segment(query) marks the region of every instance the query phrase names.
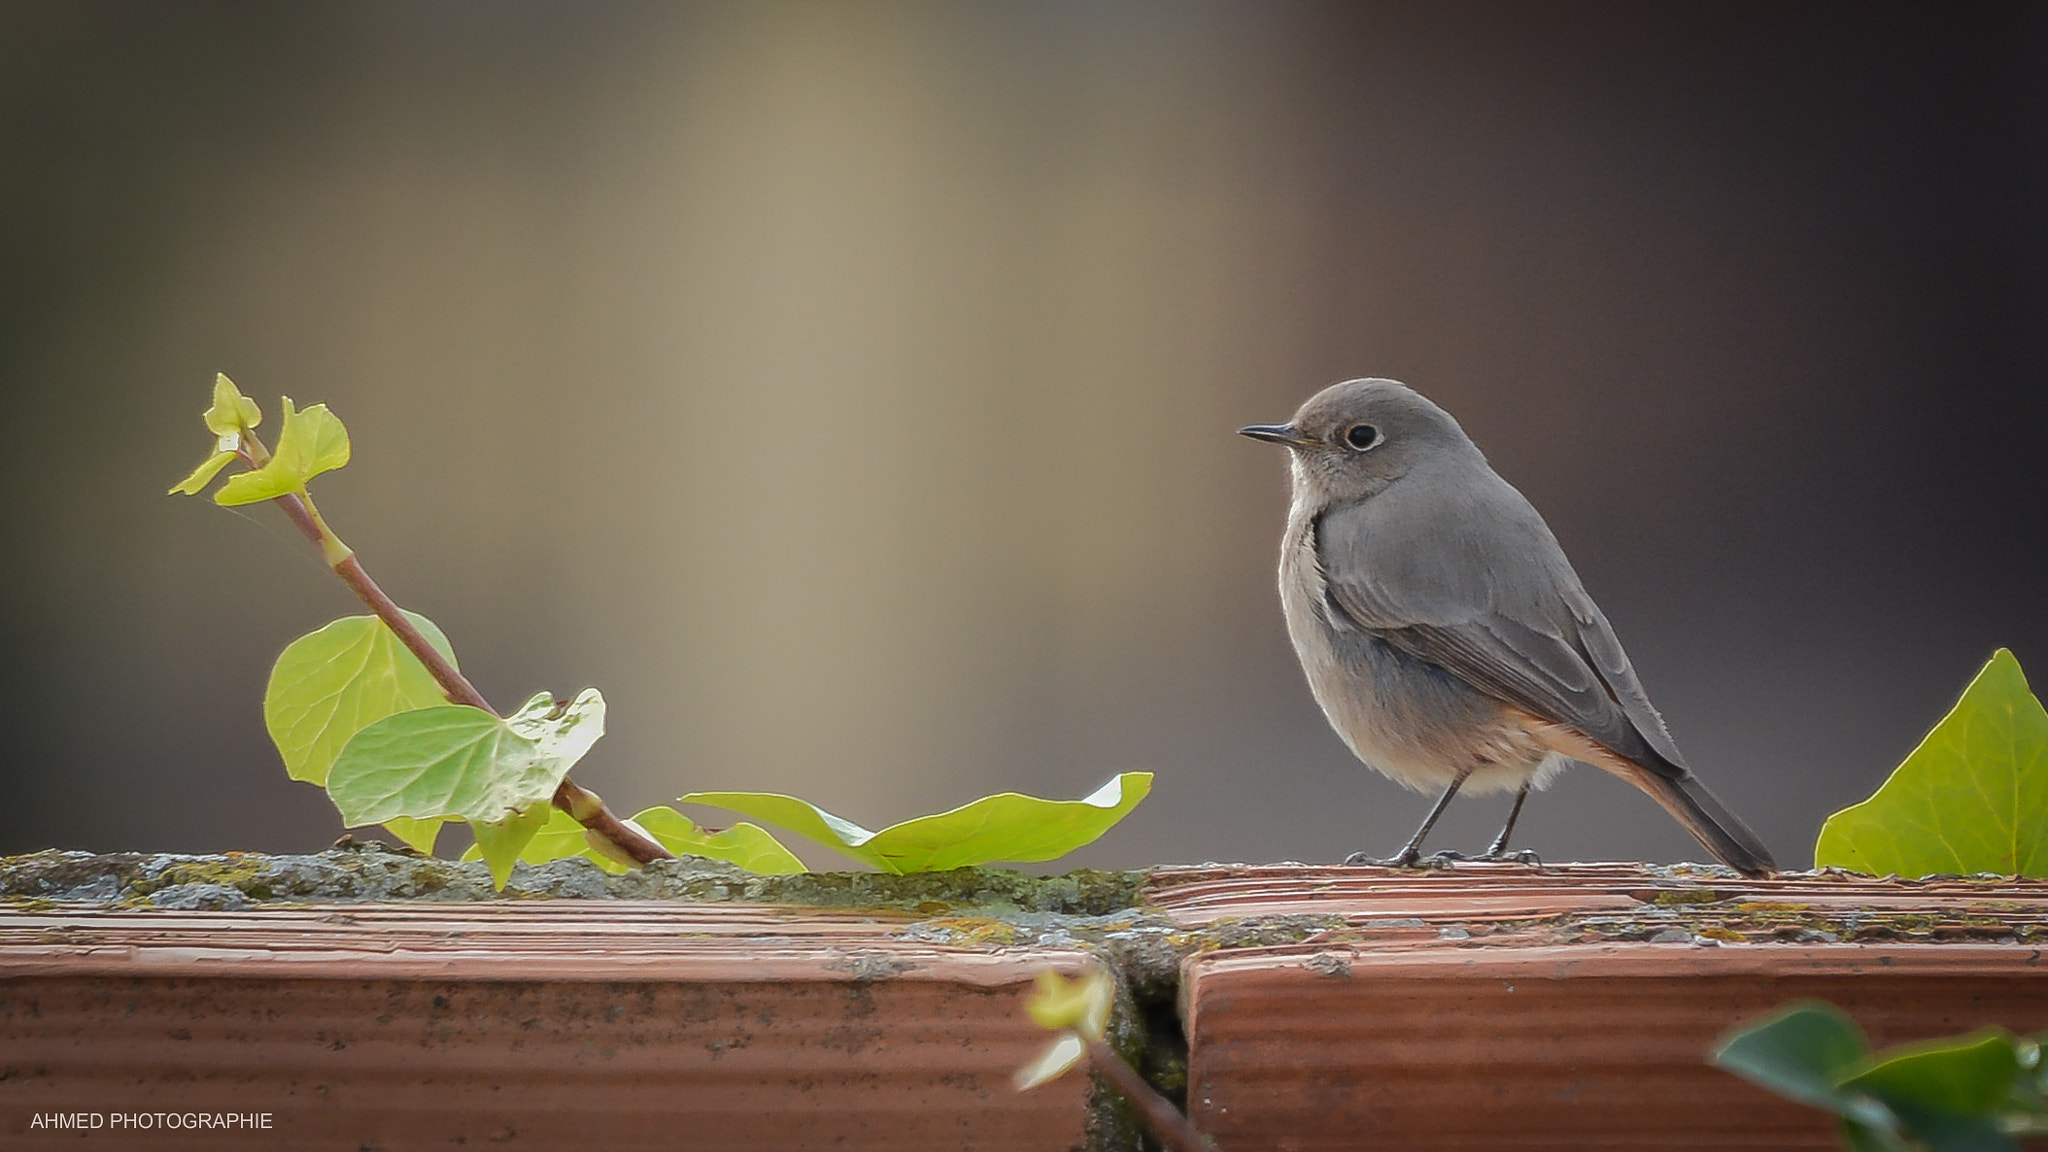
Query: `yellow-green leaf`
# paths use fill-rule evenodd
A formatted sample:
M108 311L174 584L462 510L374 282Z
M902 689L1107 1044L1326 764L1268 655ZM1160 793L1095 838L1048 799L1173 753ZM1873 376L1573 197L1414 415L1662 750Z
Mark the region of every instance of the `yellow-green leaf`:
M2000 648L1972 682L1950 713L1934 728L1870 799L1832 815L1823 827L1815 851L1816 867L1837 867L1858 872L1919 877L1936 873L2048 876L2048 717L2011 652Z
M1126 815L1150 792L1151 772L1123 773L1080 801L1054 801L1012 793L989 796L944 813L911 819L875 833L793 796L753 792L696 792L680 800L723 807L788 829L833 848L882 871L899 874L943 870L995 862L1035 862L1053 859L1095 840Z
M1070 1029L1087 1039L1098 1040L1104 1036L1114 999L1114 988L1106 969L1097 968L1077 980L1070 981L1051 969L1041 970L1036 977L1037 990L1027 1003L1027 1011L1038 1025L1051 1030Z
M1058 1034L1052 1043L1036 1058L1014 1075L1013 1080L1020 1092L1059 1077L1082 1060L1088 1042L1101 1040L1105 1034L1114 999L1114 986L1107 969L1095 968L1076 980L1068 980L1052 969L1041 970L1036 977L1037 989L1025 1006L1035 1023Z
M696 855L725 861L759 874L790 874L804 871L802 863L767 832L756 825L743 823L715 834L707 833L674 809L663 806L645 809L630 820L676 855ZM607 872L620 875L630 867L591 847L585 827L556 807L547 822L519 852L516 857L533 865L580 855ZM478 848L472 847L462 859L471 860L482 858Z
M467 705L449 705L398 713L361 729L349 740L331 766L325 788L349 827L382 822L397 816L416 818L459 817L477 825L501 820L550 799L569 769L604 732L604 701L596 689L585 689L573 702L557 705L546 692L537 695L506 720Z
M168 490L167 495L184 494L197 496L225 465L237 458L237 453L231 449L217 452L200 465L182 481Z
M559 859L582 856L592 859L603 870L615 874L629 871L628 866L591 854L584 838L585 828L567 813L549 804L545 822L517 853L517 859L536 865ZM461 857L465 862L483 858L479 846L473 846Z
M557 811L551 804L541 802L500 820L485 822L471 822L471 829L476 838L474 850L484 859L492 875L495 886L502 889L508 880L514 863L520 859L523 851L543 828L550 822L551 814Z
M756 825L744 822L715 833L707 831L673 808L658 805L637 813L631 820L676 855L696 855L721 860L758 874L773 875L793 874L805 871L803 863L767 831Z
M262 419L260 409L254 400L240 394L238 389L224 373L217 373L212 404L203 414L204 423L219 439L223 450L232 452L238 445L239 436L248 429L259 426Z
M216 494L215 501L224 506L245 505L304 491L308 481L318 475L347 465L351 450L346 428L322 403L296 411L289 397L282 399L283 422L279 442L271 459L262 468L234 475Z
M427 855L432 855L439 833L446 821L437 818L427 819L417 819L405 817L393 817L383 822L383 827L407 845Z
M340 618L288 645L273 667L264 698L264 721L292 779L324 786L331 762L358 731L390 715L447 704L442 688L392 631L373 615ZM405 615L435 649L454 663L456 658L446 637L430 619L408 611ZM398 835L419 847L410 836Z

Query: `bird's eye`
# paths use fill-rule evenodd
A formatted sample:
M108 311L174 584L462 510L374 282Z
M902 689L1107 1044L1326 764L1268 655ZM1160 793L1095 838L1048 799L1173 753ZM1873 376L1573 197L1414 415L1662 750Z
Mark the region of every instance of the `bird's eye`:
M1373 448L1383 439L1377 427L1367 424L1360 424L1350 427L1344 434L1344 441L1354 450L1363 451Z

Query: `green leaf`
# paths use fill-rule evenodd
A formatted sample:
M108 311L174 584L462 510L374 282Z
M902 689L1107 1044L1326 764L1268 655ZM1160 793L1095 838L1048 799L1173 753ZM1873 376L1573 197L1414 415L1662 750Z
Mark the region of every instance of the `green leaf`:
M781 794L746 792L696 792L680 797L681 802L706 804L730 809L786 828L814 841L833 847L877 868L887 868L866 854L864 846L875 837L874 833L799 799Z
M295 410L289 397L282 399L283 425L276 451L264 467L231 477L214 498L222 506L248 505L292 493L304 493L308 481L318 475L347 465L351 454L349 438L341 421L330 413L324 404L316 404L302 411Z
M542 803L498 821L471 823L471 829L477 840L471 851L484 859L491 873L496 887L502 889L508 880L514 863L523 857L524 851L539 832L551 822L552 815L559 812L552 804Z
M1969 1035L1892 1048L1878 1054L1874 1066L1843 1082L1843 1086L1859 1088L1888 1101L1909 1100L1929 1107L1957 1113L1987 1112L2003 1104L2021 1068L2014 1035L2001 1028L1988 1028Z
M1898 1047L1879 1053L1873 1066L1842 1082L1843 1089L1864 1092L1882 1101L1916 1135L1941 1152L2004 1152L2019 1147L1998 1128L1997 1115L2006 1105L2021 1067L2013 1035L2001 1029L1985 1029L1967 1036Z
M2002 1114L2014 1108L2015 1091L2033 1048L2001 1029L1986 1029L1968 1036L1895 1047L1872 1056L1866 1053L1863 1037L1846 1015L1826 1003L1808 1002L1791 1006L1725 1040L1711 1058L1715 1065L1787 1097L1834 1113L1842 1118L1844 1139L1855 1152L1901 1152L1920 1143L1939 1152L2016 1152L2017 1146L2001 1129Z
M1864 1060L1868 1052L1867 1042L1853 1021L1839 1009L1825 1002L1811 1001L1788 1006L1759 1023L1740 1030L1725 1038L1710 1057L1711 1064L1781 1095L1865 1123L1883 1124L1887 1117L1862 1105L1839 1087L1841 1078Z
M617 874L630 870L627 866L598 856L589 850L583 826L566 812L549 804L546 821L517 853L517 859L536 865L559 859L580 856L591 858L606 872ZM472 846L460 859L470 861L483 858L479 846Z
M1001 861L1034 862L1053 859L1095 840L1125 816L1149 793L1152 773L1132 772L1117 776L1084 800L1051 801L1010 792L986 797L945 813L917 818L874 833L801 800L781 794L749 792L694 792L680 800L723 807L784 827L833 848L882 871L899 874L942 870Z
M260 409L254 400L242 395L232 381L223 373L217 373L213 391L213 403L202 415L208 429L218 437L223 451L232 453L239 444L239 436L248 429L259 426L262 419Z
M503 720L468 705L449 705L395 714L366 727L350 739L330 768L326 788L349 827L396 818L458 817L477 825L496 821L550 799L568 770L603 733L604 703L596 689L585 689L574 702L558 707L545 692L535 696L514 715Z
M167 495L184 494L197 496L224 466L237 458L237 452L229 450L217 452L200 465L182 481L168 490Z
M674 808L659 806L642 810L631 820L676 855L695 855L726 861L756 874L781 875L805 872L803 863L766 830L749 823L740 823L716 833L707 832Z
M394 817L383 822L383 827L407 845L427 855L432 856L439 833L446 821L439 819L416 819L405 817Z
M323 786L335 757L358 731L391 715L446 704L444 692L425 667L376 616L363 615L341 618L289 644L275 663L265 692L264 721L292 779ZM405 615L437 651L454 663L452 648L439 627L422 615L406 611ZM396 833L418 847L405 833Z
M630 820L674 853L702 856L723 860L759 874L790 874L804 871L802 863L761 827L744 823L715 834L708 834L675 810L664 806L645 809ZM574 856L590 859L606 872L620 875L630 868L590 846L584 827L563 811L551 806L548 821L516 856L532 865ZM466 861L482 858L479 849L473 846L463 857Z
M1873 796L1828 818L1815 849L1816 867L1836 867L1860 872L1918 877L1939 873L1991 873L2048 878L2048 713L2031 691L2015 657L2000 648L1968 687L1959 701Z
M227 463L235 459L245 432L261 423L261 412L254 401L240 394L226 374L217 374L212 405L201 415L207 427L216 437L216 452L177 485L172 487L167 494L197 495Z
M1838 1122L1845 1146L1852 1152L1921 1152L1893 1128L1867 1126L1842 1117Z

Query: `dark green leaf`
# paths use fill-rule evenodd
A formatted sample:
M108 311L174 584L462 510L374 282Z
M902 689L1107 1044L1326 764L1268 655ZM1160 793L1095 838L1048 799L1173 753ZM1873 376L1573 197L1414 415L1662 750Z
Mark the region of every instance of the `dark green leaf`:
M1902 1135L1890 1128L1868 1126L1846 1118L1838 1118L1839 1129L1849 1152L1917 1152Z
M2001 1029L1986 1029L1968 1036L1898 1047L1879 1054L1874 1065L1841 1082L1844 1089L1864 1092L1882 1101L1911 1131L1940 1152L2012 1152L2018 1146L2000 1130L1996 1118L2009 1101L2014 1082L2021 1069L2013 1035Z
M1839 1009L1823 1002L1804 1002L1788 1006L1759 1023L1740 1030L1725 1039L1710 1057L1714 1065L1786 1097L1847 1116L1850 1106L1839 1086L1840 1078L1868 1055L1867 1042L1853 1021Z

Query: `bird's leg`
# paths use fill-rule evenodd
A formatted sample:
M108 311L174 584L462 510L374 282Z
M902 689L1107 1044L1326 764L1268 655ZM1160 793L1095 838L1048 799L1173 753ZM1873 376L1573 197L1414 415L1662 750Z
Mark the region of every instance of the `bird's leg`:
M1528 795L1529 787L1526 783L1517 794L1502 830L1485 853L1488 858L1498 858L1504 853L1512 831Z
M1385 859L1372 857L1362 852L1354 854L1346 859L1346 865L1366 864L1393 867L1413 867L1420 858L1420 847L1429 832L1457 793L1470 772L1469 768L1461 771L1447 787L1408 842L1394 857Z
M1540 866L1541 862L1534 852L1524 851L1509 854L1506 849L1511 833L1529 793L1530 786L1526 782L1517 794L1502 830L1481 858L1485 860L1496 860L1511 859L1535 866Z

